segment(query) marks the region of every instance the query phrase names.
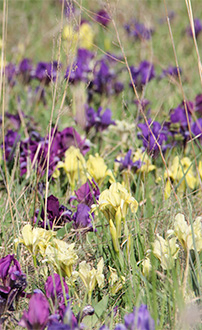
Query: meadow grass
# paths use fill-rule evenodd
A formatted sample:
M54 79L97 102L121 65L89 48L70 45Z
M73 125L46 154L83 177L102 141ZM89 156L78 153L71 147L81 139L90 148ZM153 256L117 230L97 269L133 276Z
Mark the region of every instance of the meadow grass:
M91 148L85 159L97 153L103 157L108 169L111 169L117 182L123 183L127 190L139 203L136 213L129 206L121 221L121 234L118 238L118 249L115 248L115 239L112 233L109 220L99 207L92 222L97 231L86 231L82 228L75 228L68 224L61 226L57 232L57 238L68 243L75 243L75 250L78 258L73 267L73 272L79 272L79 265L84 261L96 269L101 257L104 262L104 283L101 289L97 285L90 296L82 279L66 276L72 309L76 316L88 303L94 308L94 315L85 317L83 321L87 329L99 329L104 323L112 330L117 323L122 323L125 314L132 312L134 307L146 304L157 329L201 329L201 292L202 288L201 263L200 232L196 233L194 225L196 217L201 215L201 176L199 172L199 162L201 158L201 141L196 139L190 139L184 147L180 141L176 147L172 145L164 152L155 137L159 149L157 157L152 157L152 151L149 155L151 164L156 167L151 171L120 172L115 159L119 156L124 156L129 149L135 151L142 146L143 141L137 138L138 124L145 120L148 124L148 117L142 106L135 105L134 100L148 99L150 103L149 117L154 121L164 123L170 119L170 109L175 108L183 101L194 100L195 96L201 93L200 68L199 55L202 49L202 34L195 40L186 36L186 29L192 19L192 15L202 19L200 1L151 1L147 0L130 2L126 0L105 2L105 6L112 20L109 26L105 27L95 21L95 14L102 4L98 1L73 1L77 11L68 17L64 16L64 8L61 1L2 1L4 9L1 16L2 34L2 53L1 68L4 62L19 64L24 57L31 58L33 62L58 60L63 65L57 72L56 81L46 86L42 82L40 86L46 90L46 105L36 97L29 97L29 87L33 90L39 85L35 79L25 86L20 79L12 88L8 83L1 69L1 92L2 124L1 129L2 155L0 171L0 227L1 257L14 253L27 277L27 293L37 288L44 292L44 284L48 276L55 271L54 264L44 262L45 256L39 255L34 259L28 248L22 245L15 249L14 239L22 237L22 229L26 224L31 223L36 209L45 210L45 223L47 219L47 199L51 194L57 197L60 203L68 207L69 198L81 184L81 172L73 190L63 169L59 178L51 182L48 171L51 152L52 129L61 131L67 127L72 126L83 136L90 140ZM87 99L87 88L90 82L75 84L63 79L66 67L73 65L79 44L69 44L62 36L64 26L69 23L76 31L82 19L87 20L92 24L95 35L91 50L95 53L95 59L99 60L109 52L119 57L115 67L119 80L124 83L124 90L118 95L95 95L91 105L96 108L100 106L110 108L112 112L112 119L135 125L126 130L126 137L113 126L97 134L92 130L87 134L74 120ZM29 137L29 125L43 137L48 136L47 167L42 175L37 172L37 168L28 159L26 175L20 176L20 142L18 142L11 163L5 160L5 137L12 124L5 116L6 112L14 114L22 112L28 117L21 116L21 124L18 130L22 139ZM137 66L143 60L153 62L158 76L169 65L181 67L182 71L178 76L152 80L141 89L136 86L131 78L131 65ZM155 253L154 244L158 236L168 242L176 235L172 232L169 237L168 231L173 230L179 213L184 214L189 226L192 248L184 247L179 237L175 238L179 250L176 258L172 255L169 242L167 252L161 250L159 259ZM137 40L128 36L123 26L134 17L146 25L155 28L151 40ZM22 297L14 312L6 311L4 325L6 329L18 329L18 322L30 302ZM170 174L175 155L179 157L179 170L183 173L177 183ZM99 185L100 193L110 188L111 182L107 176ZM193 177L200 182L192 189L187 175L194 168ZM165 198L166 182L171 183L171 192L169 198ZM165 252L172 267L162 267ZM189 157L191 163L184 169L182 162L183 157ZM110 267L116 272L117 279L112 285ZM150 268L147 274L143 266L146 259L150 261ZM44 184L43 195L39 191L39 182ZM115 216L110 208L109 214L115 224ZM176 14L173 19L167 19L172 11ZM193 113L194 120L201 115ZM150 134L154 134L149 124ZM142 162L147 162L144 154ZM186 187L181 191L182 183ZM62 271L57 269L61 277Z

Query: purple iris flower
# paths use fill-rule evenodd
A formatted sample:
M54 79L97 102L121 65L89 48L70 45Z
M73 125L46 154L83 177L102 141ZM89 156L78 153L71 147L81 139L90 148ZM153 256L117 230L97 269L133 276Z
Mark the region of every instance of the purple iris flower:
M37 79L41 82L43 82L47 85L52 81L54 82L56 79L57 71L59 66L57 61L52 61L54 62L40 62L38 63L34 73L33 77Z
M108 128L109 125L116 125L114 121L111 118L111 110L107 108L103 113L103 111L102 107L99 107L97 111L97 112L91 107L87 107L86 112L87 125L86 126L86 132L90 132L88 131L93 127L95 127L96 131L96 132L101 131L102 131Z
M194 18L194 25L195 35L197 39L202 30L202 21L200 19L196 18L195 20ZM193 37L192 29L190 25L189 27L187 27L186 31L188 36Z
M186 103L187 109L187 114L185 108L184 103L182 103L177 107L171 110L170 119L173 124L178 123L179 123L181 127L186 128L184 127L188 127L187 119L187 115L188 113L188 119L191 124L191 113L192 113L194 108L194 104L192 102L188 102Z
M12 64L14 63L10 63L5 66L5 75L7 79L9 85L12 87L15 85L16 81L17 69L16 65Z
M140 123L142 124L138 124L138 126L141 130L141 133L138 134L138 138L142 139L143 141L143 146L150 152L154 153L154 155L157 155L159 150L157 145L156 143L156 139L160 146L163 146L163 142L166 141L167 141L167 133L161 125L160 123L156 121L152 122L152 120L150 119L148 119L149 128L146 124ZM153 137L150 131L152 131L155 138Z
M71 146L76 146L74 147L79 148L82 154L85 155L90 149L88 142L84 139L82 140L78 132L72 127L67 127L62 131L58 133L59 148L64 156L64 152Z
M120 168L119 166L120 171L124 170L125 169L131 170L135 170L139 169L142 165L142 162L139 160L135 162L133 162L131 155L132 157L132 151L130 148L129 150L124 158L123 158L119 160L116 159L115 161L120 163Z
M101 59L103 60L98 61L95 66L94 69L94 78L92 83L93 85L93 90L98 93L100 94L104 94L108 95L112 94L113 88L113 81L115 77L115 73L111 70L105 59Z
M93 228L90 213L91 209L88 205L81 203L77 205L77 210L74 214L72 218L73 218L74 222L73 226L77 229L80 228L88 228L88 230L92 230Z
M60 275L56 274L53 274L53 276L49 276L45 284L46 297L52 300L55 310L56 314L58 310L58 312L61 320L62 319L63 319L66 308L65 304L65 300L63 292L63 288L64 287L66 297L67 301L69 298L68 294L69 290L64 278L62 278L63 283L63 287L62 286Z
M196 135L198 139L199 138L200 141L202 141L202 118L199 118L197 121L192 124L191 129L191 130L195 137Z
M90 150L89 145L86 140L82 140L78 132L72 127L66 127L63 131L59 132L58 130L52 130L51 135L50 157L49 162L49 176L50 178L57 164L63 157L66 150L72 145L80 149L80 151L84 154ZM27 160L28 156L31 160L32 164L34 160L37 167L37 170L40 175L43 175L45 171L47 166L48 146L49 141L49 137L41 137L38 133L33 131L28 139L21 141L20 148L20 171L21 175L25 174L27 170Z
M47 216L48 220L46 224L46 229L52 228L54 223L58 226L64 225L67 222L71 222L72 220L71 215L72 217L72 211L67 208L63 205L59 206L59 201L55 196L51 195L47 198ZM44 228L45 224L45 215L44 208L42 208L39 221L38 224L40 227ZM35 211L34 223L38 222L37 221L38 216L39 212L39 209Z
M83 327L80 327L78 324L77 318L76 318L71 309L71 307L69 303L64 314L63 321L61 322L59 322L59 320L54 319L49 322L50 323L47 329L48 330L76 330L83 329Z
M26 280L26 276L23 272L22 274L21 268L19 263L14 257L14 255L8 255L0 259L0 274L1 282L2 282L0 286L0 315L4 313L6 310L6 308L10 311L14 310L13 303L14 301L18 301L20 296L24 296L25 295L24 290L26 288L27 284Z
M169 76L178 77L178 72L177 67L170 66L166 69L162 70L162 75L161 73L160 78L163 78ZM182 71L180 67L179 70L179 71L181 75Z
M111 19L108 14L104 9L102 9L98 11L95 18L97 22L98 22L105 26L105 27L110 23Z
M19 323L19 325L28 329L29 330L43 330L47 326L50 313L49 310L49 305L48 301L42 292L37 292L32 295L32 296L29 302L29 306L28 311L24 311L23 315Z
M68 67L64 78L69 80L72 83L76 83L80 81L88 82L89 78L89 74L92 70L90 67L90 65L91 61L94 56L94 54L86 49L82 48L78 49L76 60L72 67L73 68ZM71 68L71 73L70 71Z
M77 200L80 203L85 204L90 207L93 204L99 199L100 192L98 187L95 181L93 179L92 182L90 180L86 180L88 181L84 184L76 191L75 192Z
M130 68L132 76L134 83L137 87L141 89L143 85L144 86L145 85L151 80L155 77L155 73L154 66L153 64L147 61L142 61L139 65L139 67L137 67L131 66ZM130 85L131 86L132 86L131 82Z
M23 81L25 84L30 82L31 78L32 78L32 74L31 73L33 69L32 62L30 59L26 58L22 60L19 65L18 70L18 74L21 74Z
M150 39L152 34L154 31L151 29L146 28L146 26L142 23L139 22L135 20L132 20L130 23L125 25L125 29L129 35L135 38L135 40L148 40Z
M125 325L127 329L135 329L137 328L139 330L154 330L155 328L155 323L153 319L151 317L146 305L143 305L143 304L139 307L138 311L137 308L134 308L133 313L129 314L124 317Z

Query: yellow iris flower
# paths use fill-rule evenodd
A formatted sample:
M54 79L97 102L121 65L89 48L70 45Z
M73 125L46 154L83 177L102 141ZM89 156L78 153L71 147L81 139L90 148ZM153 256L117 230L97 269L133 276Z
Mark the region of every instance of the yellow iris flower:
M77 32L71 25L66 25L63 30L63 34L62 35L64 40L67 40L73 49L77 46L81 48L92 49L93 45L94 37L94 32L90 24L86 23L84 23L83 22Z
M58 177L58 172L57 172L59 168L63 168L67 175L69 182L71 186L71 187L73 191L77 182L81 185L86 182L87 178L86 171L86 162L84 158L79 149L73 146L70 146L65 153L65 160L64 162L60 161L57 166L56 168L54 177Z
M102 257L97 265L97 269L93 268L91 269L90 265L85 262L87 261L82 261L79 265L79 270L78 272L74 272L75 274L76 275L80 277L85 287L86 287L89 299L90 301L92 293L98 283L99 288L102 288L104 284L104 276L103 274L104 262Z
M193 190L196 186L197 182L196 176L193 169L191 160L187 157L180 159L179 156L176 156L173 161L172 165L171 166L168 170L168 174L166 171L164 176L167 180L169 174L169 176L172 180L174 184L174 185L178 185L177 190L177 192L181 195L185 192L186 188L186 182L188 186L188 187ZM166 181L165 190L165 200L169 197L171 192L171 188L169 180Z
M160 260L162 268L166 270L171 269L173 268L175 259L177 259L179 248L178 244L176 242L177 237L167 238L165 239L157 234L157 237L153 244L152 243L153 248L153 252L154 256Z
M115 180L115 179L111 170L108 170L103 158L96 153L95 156L90 155L87 162L87 170L91 177L96 181L99 186L107 176L111 179L110 182L114 182Z
M199 252L202 250L202 225L201 220L202 222L202 217L197 217L193 223L193 227L192 229L191 225L192 224L188 225L183 214L179 213L180 214L177 214L175 218L174 229L174 233L177 237L181 244L184 249L190 249L188 250L194 249L194 241L195 241L196 250ZM194 233L194 238L193 240L193 235ZM192 231L193 229L193 234L192 235Z
M100 194L98 204L99 209L103 212L108 221L111 219L115 219L116 215L117 212L120 212L121 216L116 216L119 218L125 219L126 214L127 214L128 207L130 207L132 212L136 212L138 208L138 203L135 199L120 183L116 182L111 184L110 188L105 190Z

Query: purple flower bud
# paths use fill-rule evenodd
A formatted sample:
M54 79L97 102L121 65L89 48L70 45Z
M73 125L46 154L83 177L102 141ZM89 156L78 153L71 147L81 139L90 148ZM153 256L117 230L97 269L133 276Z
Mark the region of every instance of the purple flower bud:
M76 191L75 192L77 199L78 202L81 203L85 204L90 207L93 204L99 199L100 192L98 187L95 181L93 179L92 182L90 180L86 180L88 181L84 184Z
M33 77L37 79L41 82L43 82L47 85L52 81L54 82L56 78L58 66L58 62L56 61L52 61L54 62L40 62L38 63L34 73Z
M120 171L124 170L125 169L131 170L131 169L135 170L139 169L142 165L142 162L140 160L135 162L133 162L131 157L132 155L132 151L130 148L129 150L124 158L123 158L119 160L116 159L115 161L120 163L120 168L119 166Z
M202 30L202 23L200 19L196 18L195 20L194 18L194 25L195 35L197 39ZM186 31L188 36L193 37L192 29L190 25L189 27L187 27Z
M143 146L150 152L154 153L154 155L157 155L159 150L156 141L157 141L160 146L162 146L164 141L167 141L167 133L164 129L159 122L156 121L152 122L150 118L148 121L148 125L150 126L147 126L147 124L138 124L138 126L141 130L141 132L142 133L138 134L138 138L142 139L143 141ZM153 136L151 132L151 130L153 132Z
M19 323L19 325L28 329L29 330L44 330L47 325L49 317L49 304L45 296L40 292L38 292L33 294L29 302L29 307L28 311L24 311L23 315Z
M134 308L133 313L124 316L125 325L126 329L131 330L135 329L142 330L153 330L155 329L155 325L154 321L151 317L146 305L141 305L137 311L137 308Z
M22 274L20 265L18 261L14 258L14 255L8 255L0 259L0 277L2 280L4 285L6 286L10 286L10 279L15 280L15 275L18 274Z
M73 217L74 223L74 227L77 228L87 228L87 226L89 230L92 230L92 224L91 220L90 213L91 208L85 204L80 203L80 204L77 205L77 210L74 214Z
M12 87L14 86L16 82L15 80L17 73L17 69L15 65L12 63L10 63L6 65L5 70L5 75L7 79L9 85Z
M92 59L94 56L94 54L86 49L82 48L78 49L76 60L72 68L68 67L64 78L69 80L72 83L76 83L80 81L88 82L89 78L88 77L90 72L92 71L90 67L90 63ZM71 68L71 73L70 71Z
M145 85L151 80L155 77L155 73L154 66L153 64L147 61L142 61L139 65L139 67L133 67L135 66L130 67L131 72L133 80L135 85L140 89ZM130 85L131 86L132 86L131 82Z
M107 26L110 22L111 20L107 12L103 9L102 9L98 11L95 18L97 22L101 23L102 25Z
M153 30L151 29L146 28L144 24L136 21L137 20L133 20L129 23L124 25L125 29L129 35L135 38L135 40L148 40L150 39L153 32Z
M111 118L111 110L107 108L104 112L102 108L103 107L99 107L97 111L97 112L92 108L87 108L86 110L86 114L87 124L86 129L87 133L92 127L95 127L96 131L96 132L101 131L102 131L108 128L109 125L115 125L115 120L114 122Z
M26 58L22 60L19 65L18 72L18 73L22 75L23 81L25 83L31 82L30 81L32 77L31 76L31 71L33 70L32 61L30 59Z
M61 280L59 275L57 274L52 275L54 276L49 276L45 284L45 289L47 298L50 298L52 301L55 308L55 312L57 312L58 311L60 318L63 319L64 313L66 308L65 303L65 299L62 286ZM64 289L67 301L69 299L68 292L69 290L64 278L62 278Z
M162 75L161 73L160 78L163 78L167 76L173 76L178 77L178 72L177 67L170 66L166 69L162 70ZM180 67L179 70L179 71L181 75L182 71Z

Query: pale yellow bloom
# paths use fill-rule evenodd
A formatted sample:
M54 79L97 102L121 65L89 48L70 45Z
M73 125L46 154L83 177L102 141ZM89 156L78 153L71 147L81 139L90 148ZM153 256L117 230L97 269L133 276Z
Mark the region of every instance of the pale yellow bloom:
M138 207L138 203L135 199L120 183L116 182L112 184L111 184L110 188L105 190L100 194L98 204L99 209L102 211L108 220L113 219L115 219L116 213L119 212L121 213L121 219L125 219L127 212L128 207L130 207L132 212L136 212Z
M125 284L125 277L123 276L122 275L119 279L116 269L113 268L109 266L110 273L109 280L110 290L113 295L114 295L118 292L123 288L123 284Z
M56 234L56 233L50 230L46 230L42 228L37 228L39 227L34 228L29 224L28 224L23 227L22 232L22 238L15 239L15 248L21 243L25 245L32 255L36 255L35 256L39 253L43 254L47 246L50 242L50 241Z
M171 269L173 268L175 259L177 259L179 248L178 244L176 242L176 237L169 238L165 239L157 234L157 237L153 244L152 243L153 249L153 253L157 259L158 258L160 260L162 268L166 270Z
M102 257L97 265L97 269L93 268L91 269L90 265L85 262L87 261L82 261L79 265L79 270L78 272L74 272L74 276L76 273L78 277L79 276L83 282L83 283L86 288L88 293L89 299L91 298L92 292L95 288L98 283L99 288L102 288L104 284L104 277L103 272L104 262Z
M63 35L62 33L63 39L64 39L68 41L68 43L72 46L73 50L77 45L78 43L78 47L81 48L91 49L93 45L94 36L94 32L90 24L86 23L84 23L83 22L77 32L71 25L66 25L63 30Z
M139 172L143 173L147 173L156 169L156 166L152 164L150 157L148 156L146 152L142 151L142 149L138 148L134 154L133 158L133 162L135 162L139 160L141 160L142 164L142 166L137 170L137 174Z
M147 278L149 278L151 273L152 267L150 259L147 257L143 260L142 265L143 269L142 270L143 275Z
M177 155L173 160L173 164L169 167L168 172L166 171L164 175L165 179L169 176L172 180L174 185L178 185L177 190L177 192L181 195L185 192L186 188L186 182L190 189L194 189L197 183L196 175L195 175L192 164L191 160L187 157L180 159ZM165 197L166 199L170 196L171 190L170 184L167 179L165 190Z
M191 228L191 223L189 226L187 223L183 214L179 213L180 214L177 214L175 218L174 229L174 234L175 234L182 245L184 249L190 249L188 250L194 249L194 242L195 241L196 250L199 252L202 250L202 225L201 220L202 222L202 217L197 217L193 223L193 228ZM194 240L193 239L193 234L194 236ZM193 233L192 235L192 231L193 229Z
M75 253L74 248L75 244L68 244L65 242L61 240L54 238L51 244L48 245L45 251L44 255L46 259L45 260L52 264L58 273L60 269L62 273L62 276L66 276L70 277L72 273L73 267L78 258L77 254Z
M86 23L84 23L80 26L79 33L79 47L83 48L90 49L93 47L94 33L93 29L90 24Z
M70 146L65 153L65 161L63 162L59 162L56 168L56 172L59 168L63 168L66 173L70 184L72 188L73 191L75 186L77 182L81 184L85 183L87 179L86 170L86 163L84 158L79 149L74 147L75 146Z
M114 182L115 180L111 170L108 170L103 158L96 153L95 156L90 155L87 162L87 170L90 176L100 185L104 179L108 176L111 180L111 182Z

